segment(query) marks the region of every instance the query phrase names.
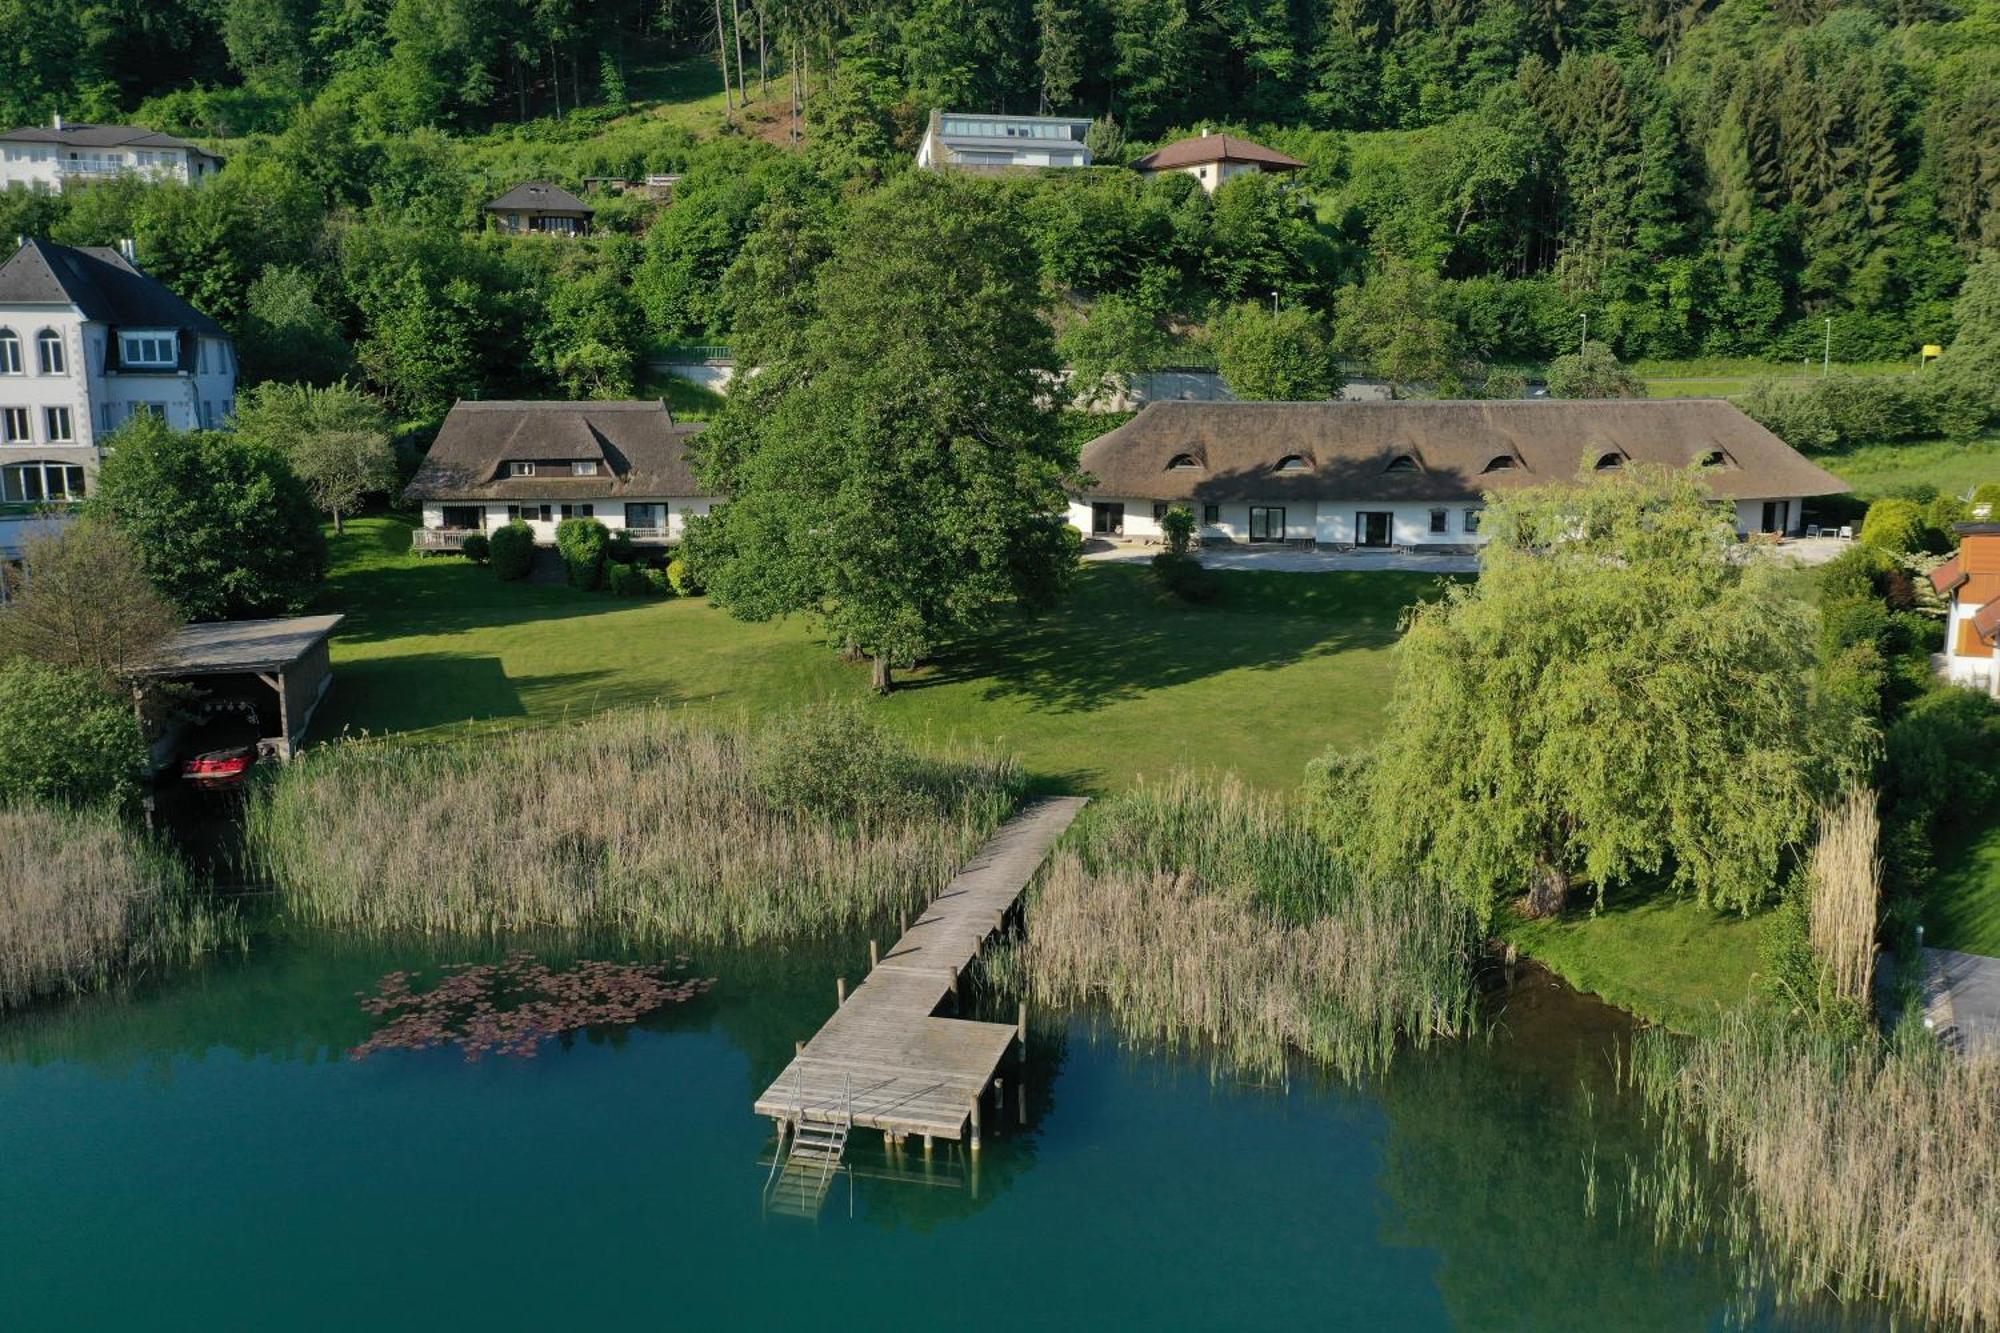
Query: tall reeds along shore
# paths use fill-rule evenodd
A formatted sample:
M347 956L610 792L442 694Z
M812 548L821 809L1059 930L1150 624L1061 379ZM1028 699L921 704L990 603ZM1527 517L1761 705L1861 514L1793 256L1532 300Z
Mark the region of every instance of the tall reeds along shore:
M253 793L246 817L246 845L253 869L270 878L290 912L306 921L372 932L495 933L588 930L640 942L738 942L822 933L927 901L1010 811L1020 791L1016 766L981 755L921 758L845 709L818 710L758 735L693 724L660 709L614 713L566 726L432 744L345 742L314 750ZM837 747L840 768L818 762Z
M1720 1241L1783 1292L1845 1300L1887 1298L1942 1324L1970 1329L2000 1327L2000 1060L1969 1061L1942 1050L1924 1033L1855 1040L1743 1010L1724 1019L1715 1032L1690 1041L1649 1030L1638 1037L1627 1074L1662 1120L1667 1142L1659 1162L1633 1171L1631 1199L1662 1235ZM1698 1163L1698 1152L1723 1167L1719 1181Z
M0 1010L24 1005L35 999L93 988L124 974L154 965L186 960L216 947L229 932L227 918L194 902L179 864L125 825L112 813L33 805L0 806Z
M1207 1043L1225 1063L1262 1072L1277 1071L1291 1051L1325 1062L1347 1077L1386 1067L1401 1041L1420 1043L1467 1031L1473 1012L1468 962L1475 942L1469 916L1441 893L1398 890L1352 878L1289 803L1253 793L1233 778L1210 780L1182 774L1091 807L1030 892L1025 941L995 960L995 981L1021 986L1043 1004L1101 1003L1128 1033L1178 1044Z

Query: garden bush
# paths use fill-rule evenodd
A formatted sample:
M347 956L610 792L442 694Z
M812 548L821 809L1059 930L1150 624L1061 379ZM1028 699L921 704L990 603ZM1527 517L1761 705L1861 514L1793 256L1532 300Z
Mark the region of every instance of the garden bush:
M1152 557L1152 572L1162 589L1187 602L1201 604L1213 602L1220 597L1222 589L1220 579L1192 556L1164 551Z
M667 565L666 574L674 594L682 596L696 596L702 594L703 588L685 559L681 557L675 557Z
M488 540L490 564L499 579L511 581L525 578L531 570L534 558L535 540L533 530L527 523L517 520L495 529Z
M605 566L604 586L615 595L631 597L643 597L651 594L651 586L644 570L637 566L628 563L608 561Z
M1974 517L1983 521L2000 521L2000 483L1983 483L1975 489L1971 502L1971 509Z
M610 531L605 548L605 556L607 563L614 562L626 564L637 564L637 550L629 532L621 528Z
M61 805L125 804L136 797L145 770L147 753L130 700L105 689L92 674L21 657L0 663L0 805L32 800Z
M751 765L751 778L759 794L776 807L835 821L907 814L923 802L921 771L914 752L854 702L836 702L796 710L763 731L756 740Z
M1896 440L1934 434L1939 428L1939 411L1935 393L1927 382L1906 376L1832 375L1795 384L1760 379L1734 400L1744 411L1791 446L1806 451L1832 450L1864 442Z
M1923 508L1914 500L1891 498L1878 501L1871 505L1861 527L1860 540L1863 544L1895 554L1906 554L1920 549L1925 542L1926 528Z
M564 561L571 586L588 591L599 587L603 584L610 533L607 528L595 518L572 517L563 519L556 528L556 545Z
M1188 506L1176 504L1170 507L1160 521L1160 527L1166 542L1168 552L1175 555L1185 555L1189 549L1195 526L1193 513Z
M483 533L473 533L464 539L461 549L463 556L475 564L485 564L490 556L490 541Z
M658 567L645 567L641 571L648 584L649 590L653 595L662 597L675 595L676 591L669 577L666 569Z

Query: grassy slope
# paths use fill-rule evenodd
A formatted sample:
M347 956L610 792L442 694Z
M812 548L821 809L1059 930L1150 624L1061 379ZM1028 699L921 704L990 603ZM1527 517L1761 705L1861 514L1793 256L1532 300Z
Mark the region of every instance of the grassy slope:
M1989 435L1966 441L1928 440L1866 445L1814 456L1814 460L1848 482L1854 494L1865 500L1875 499L1902 485L1930 485L1945 493L1962 494L1983 482L2000 481L2000 435Z
M1365 743L1387 695L1388 653L1402 608L1435 584L1427 575L1226 574L1226 603L1202 609L1159 600L1143 568L1089 566L1068 604L1048 616L1008 625L907 677L907 686L883 703L881 713L908 732L936 740L979 739L1014 749L1046 785L1109 791L1182 765L1234 769L1266 789L1292 788L1309 759L1327 746ZM806 700L864 692L866 667L844 664L801 623L742 624L700 599L650 602L498 581L455 557L413 558L402 522L367 518L337 541L329 604L349 615L335 642L336 688L315 725L320 736L341 730L420 731L468 723L517 725L615 706L657 702L753 716Z

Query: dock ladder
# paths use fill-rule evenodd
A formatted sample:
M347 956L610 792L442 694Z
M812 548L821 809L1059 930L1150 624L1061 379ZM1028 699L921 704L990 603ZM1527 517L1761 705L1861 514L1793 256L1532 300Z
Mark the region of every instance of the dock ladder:
M817 1218L835 1175L843 1170L842 1161L853 1122L851 1076L844 1075L842 1102L837 1106L812 1108L809 1118L801 1079L797 1086L796 1117L792 1120L790 1136L777 1146L762 1200L766 1213Z

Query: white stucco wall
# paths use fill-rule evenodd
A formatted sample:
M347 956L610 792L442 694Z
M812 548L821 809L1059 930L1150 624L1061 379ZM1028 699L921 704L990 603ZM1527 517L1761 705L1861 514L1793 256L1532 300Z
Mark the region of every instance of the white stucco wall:
M708 514L716 501L706 497L619 498L608 500L570 501L575 516L582 516L582 506L587 503L593 511L590 515L614 532L626 528L626 504L656 504L664 510L668 541L679 541L684 534L688 517ZM469 503L462 506L450 501L425 501L422 506L422 524L427 529L442 529L445 508L476 507L484 511L483 531L490 532L508 522L508 503ZM527 519L539 543L552 544L562 517L562 501L553 499L546 501L515 501L525 510L529 505L549 504L551 520Z
M1766 498L1740 500L1736 502L1736 529L1740 536L1763 531L1763 511ZM1769 497L1789 506L1785 519L1784 532L1788 535L1797 535L1803 532L1804 525L1802 515L1804 500L1800 497Z
M1353 544L1357 511L1384 511L1393 514L1391 541L1395 546L1479 544L1484 537L1464 530L1464 511L1483 508L1478 503L1426 504L1390 504L1362 501L1305 502L1272 500L1265 507L1284 509L1285 540L1315 539L1326 544ZM1206 541L1249 542L1251 502L1218 504L1216 522L1205 522L1206 506L1198 502L1188 504L1197 519L1197 535ZM1155 500L1128 498L1116 502L1125 504L1124 540L1157 541L1162 535L1153 515ZM1070 499L1067 520L1087 536L1092 535L1092 500ZM1446 532L1434 535L1428 528L1433 507L1446 510Z
M220 161L206 154L185 149L82 148L46 143L0 143L0 190L13 185L59 193L68 184L85 184L115 176L136 173L185 183L205 178L220 168Z
M104 437L128 420L142 405L156 406L175 429L220 428L233 411L237 374L233 345L225 338L199 338L194 371L167 369L156 372L105 372L107 345L111 332L107 325L84 320L78 313L45 307L0 307L0 328L12 329L21 339L23 374L0 376L0 407L28 406L32 441L39 457L71 459L47 450L54 442L48 436L47 407L69 407L72 438L67 447L88 452L93 468ZM57 332L65 352L62 372L48 375L42 371L37 338L45 328ZM18 455L19 446L0 445L0 452Z

